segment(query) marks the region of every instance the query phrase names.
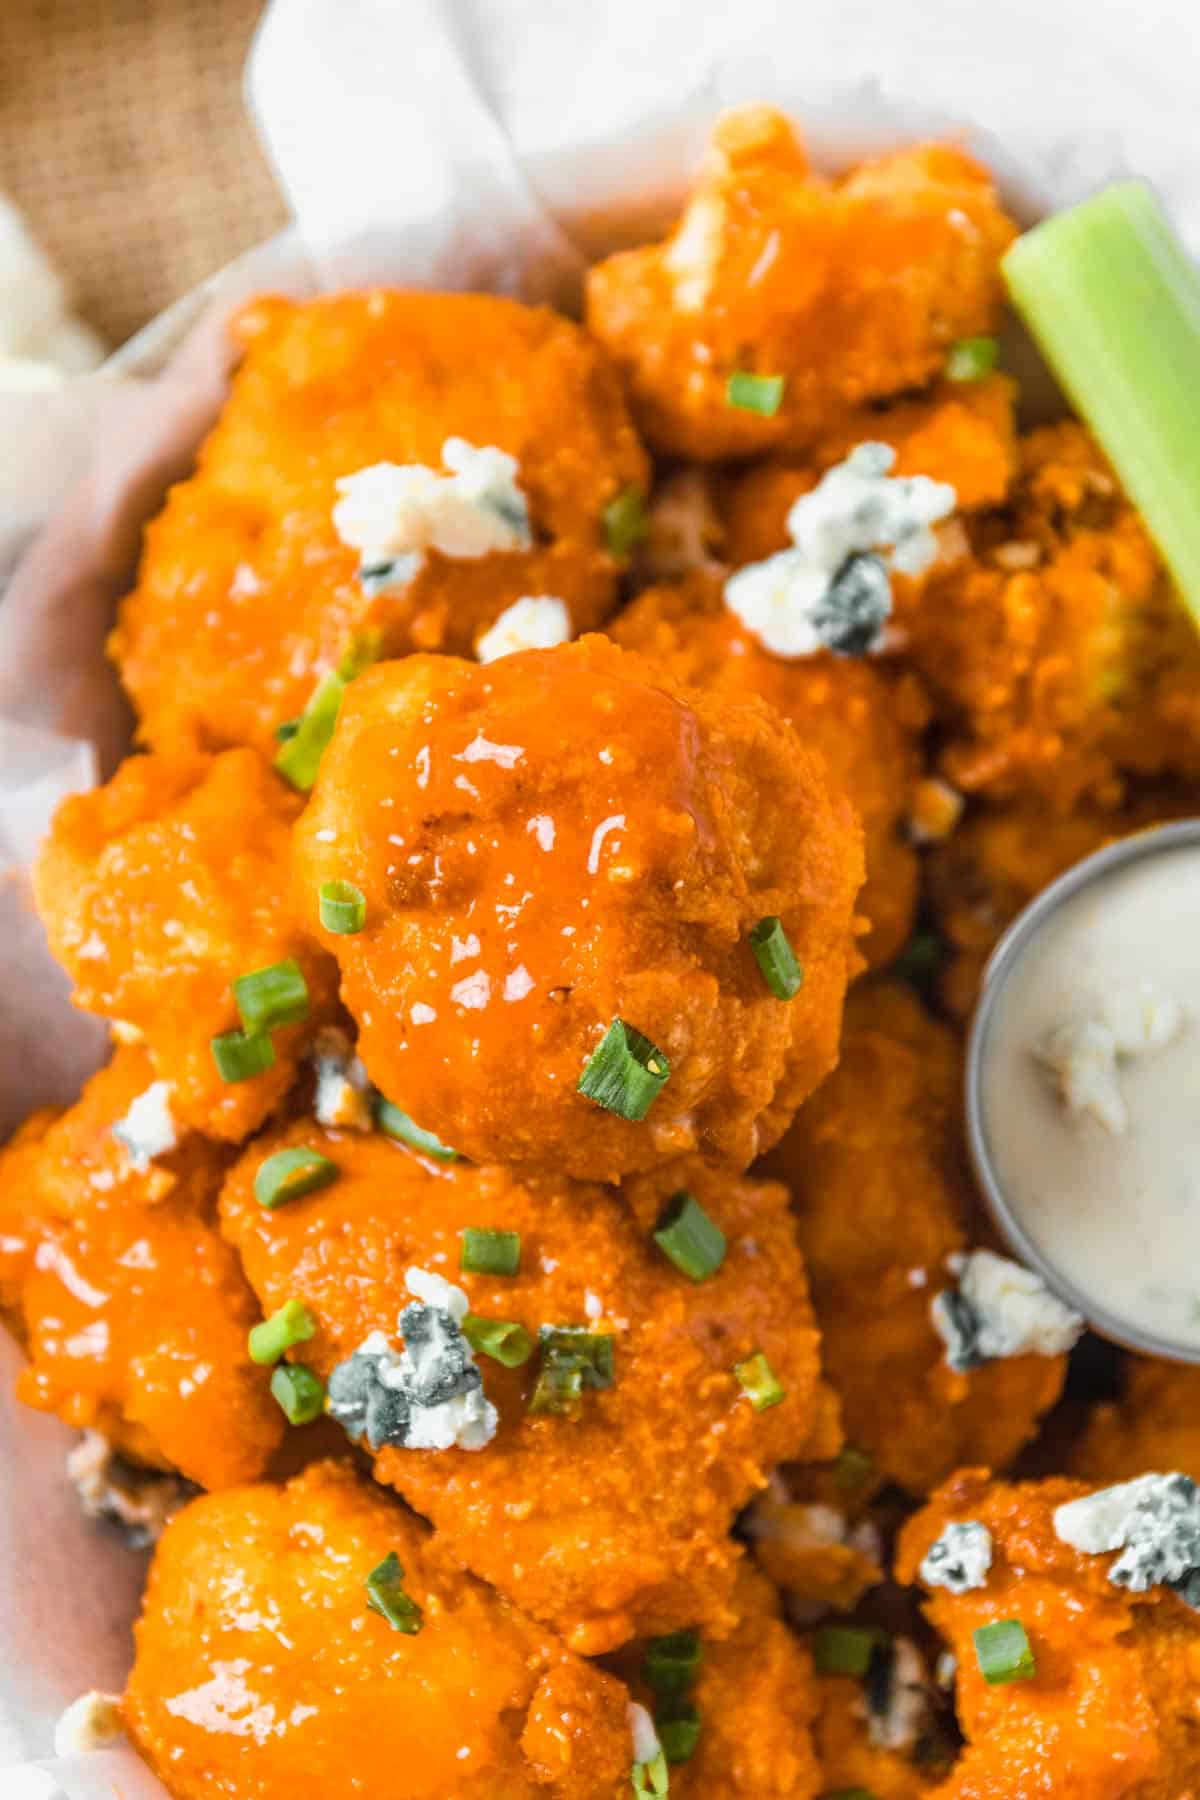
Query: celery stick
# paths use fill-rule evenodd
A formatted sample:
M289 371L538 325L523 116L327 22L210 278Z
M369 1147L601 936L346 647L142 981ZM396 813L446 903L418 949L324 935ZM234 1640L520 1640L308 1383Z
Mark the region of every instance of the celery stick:
M1152 190L1141 182L1120 183L1033 228L1011 246L1001 265L1012 300L1083 420L1089 424L1152 533L1191 613L1200 622L1200 277Z

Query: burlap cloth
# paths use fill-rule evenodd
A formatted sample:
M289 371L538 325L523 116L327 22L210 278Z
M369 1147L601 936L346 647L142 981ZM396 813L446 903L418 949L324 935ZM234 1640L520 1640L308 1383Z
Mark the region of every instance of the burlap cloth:
M244 112L241 69L262 0L0 0L0 187L24 210L36 234L71 282L80 313L115 346L181 293L283 222L284 210Z

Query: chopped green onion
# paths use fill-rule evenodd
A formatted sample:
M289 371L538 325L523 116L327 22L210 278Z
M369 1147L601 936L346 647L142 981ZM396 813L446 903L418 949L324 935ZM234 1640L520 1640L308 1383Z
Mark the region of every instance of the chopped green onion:
M344 647L334 672L343 683L349 684L379 659L382 646L382 632L376 628L368 628L351 634Z
M366 1578L367 1603L369 1608L384 1618L396 1631L408 1635L419 1634L423 1624L422 1607L403 1591L404 1570L395 1552L390 1552L383 1562L376 1566Z
M614 1376L613 1339L611 1335L591 1332L587 1327L542 1325L539 1331L541 1363L529 1405L530 1413L575 1414L585 1388L602 1389L612 1386Z
M645 494L639 485L625 487L604 509L602 519L608 550L617 561L626 561L634 548L648 536L649 524L645 504Z
M315 783L323 755L333 735L346 685L338 673L330 672L322 678L295 726L295 730L283 743L275 758L274 767L293 787L302 792L309 792Z
M990 1623L975 1629L973 1637L979 1668L986 1681L993 1685L1031 1678L1036 1674L1035 1660L1023 1624L1017 1619L1007 1619Z
M949 382L970 383L982 380L995 369L998 353L998 345L994 338L987 336L963 338L952 345L946 359L944 373Z
M366 914L366 900L361 890L346 880L331 880L320 885L319 892L319 915L322 928L339 935L352 935L363 930Z
M306 1365L298 1363L279 1363L272 1372L270 1390L291 1425L298 1426L309 1423L320 1417L324 1409L325 1389L319 1377Z
M463 1230L460 1257L461 1272L491 1275L513 1276L519 1272L521 1252L521 1237L519 1232L479 1228L467 1228Z
M670 1073L669 1060L645 1036L618 1017L612 1021L579 1078L576 1090L606 1110L633 1121L643 1120Z
M474 1351L488 1356L509 1368L519 1367L528 1361L533 1349L533 1339L524 1326L514 1321L496 1320L469 1313L461 1321L461 1332Z
M239 1029L222 1034L210 1040L210 1050L221 1079L230 1084L252 1078L272 1067L276 1060L274 1047L270 1037L264 1034L246 1033Z
M633 1792L640 1800L652 1797L657 1800L669 1793L669 1775L664 1754L661 1749L650 1762L633 1764L631 1775Z
M726 394L728 404L733 407L750 411L765 417L772 417L778 412L784 396L786 382L784 376L764 376L738 370L728 378Z
M816 1669L821 1673L846 1675L861 1677L867 1673L873 1654L887 1639L878 1628L843 1625L824 1625L817 1630L812 1644Z
M846 1490L852 1490L862 1486L870 1476L874 1468L873 1461L869 1454L851 1445L845 1445L837 1457L836 1472L839 1485Z
M282 744L295 737L299 729L299 720L295 719L282 722L275 727L275 739Z
M919 988L926 986L939 971L946 960L946 945L936 932L917 933L905 946L891 964L888 972L894 978Z
M247 1343L250 1357L256 1363L265 1365L277 1363L286 1350L299 1343L310 1340L316 1333L317 1323L312 1313L302 1301L292 1298L249 1332Z
M403 1110L386 1099L380 1098L375 1105L375 1124L384 1134L403 1143L410 1148L441 1162L451 1163L458 1160L458 1152L445 1145L432 1133L421 1129Z
M686 1629L650 1640L647 1646L642 1671L645 1682L657 1694L678 1695L687 1691L695 1680L703 1659L703 1647L698 1630Z
M304 1019L308 1012L309 994L302 970L293 958L236 978L232 984L233 995L245 1030L252 1034L266 1033Z
M1151 531L1190 611L1200 617L1200 433L1200 274L1152 190L1141 182L1118 183L1026 232L1007 251L1001 265L1013 302L1082 418L1089 424Z
M762 1412L784 1400L787 1392L779 1383L765 1355L761 1352L755 1352L749 1357L737 1363L734 1368L734 1375L750 1400L756 1412Z
M331 1159L314 1149L298 1146L276 1152L261 1163L254 1177L254 1193L259 1204L269 1210L330 1185L339 1173L337 1165Z
M759 921L749 932L749 942L767 985L777 998L787 1000L793 998L803 985L804 971L793 950L780 919L774 916L768 916Z
M653 1233L654 1241L677 1268L696 1282L707 1280L721 1267L726 1251L726 1239L722 1231L690 1192L683 1190L672 1197L658 1227Z
M701 1717L696 1707L690 1703L682 1702L672 1709L670 1716L655 1715L655 1724L662 1750L667 1762L672 1765L689 1761L695 1752L701 1732Z

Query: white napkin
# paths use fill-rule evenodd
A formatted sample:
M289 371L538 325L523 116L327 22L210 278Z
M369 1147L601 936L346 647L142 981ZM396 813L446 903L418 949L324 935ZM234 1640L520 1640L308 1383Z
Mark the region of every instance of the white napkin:
M798 116L819 159L837 163L929 131L958 130L998 168L1011 204L1026 218L1130 170L1155 179L1191 243L1200 250L1200 142L1194 130L1196 74L1191 0L1143 8L1136 35L1122 0L996 0L986 9L935 0L602 0L274 0L255 43L248 88L263 137L326 284L383 279L418 285L479 286L572 303L588 258L659 227L679 204L716 112L737 100L772 99ZM106 614L129 571L132 524L152 510L172 469L182 467L220 392L221 359L214 314L175 371L107 426L94 472L24 566L0 611L0 713L60 742L25 736L17 785L0 737L0 819L23 849L39 826L34 800L86 775L74 738L96 739L105 763L120 738L120 704L99 658ZM139 1567L80 1517L61 1480L66 1434L52 1423L15 1412L7 1397L0 1406L0 1644L10 1647L0 1677L0 1759L47 1755L54 1717L82 1688L120 1684ZM74 1084L92 1047L63 1020L60 988L44 1002L21 1001L27 1044L51 1017L50 1050L33 1083L0 1028L5 1079L22 1097ZM134 1800L161 1792L135 1764L99 1756L27 1768L22 1781L54 1780L69 1800ZM295 245L281 245L239 270L236 281L306 290L312 272ZM0 917L0 1003L30 942L14 953ZM38 494L54 490L53 470L37 467ZM75 447L90 441L90 415L77 420Z

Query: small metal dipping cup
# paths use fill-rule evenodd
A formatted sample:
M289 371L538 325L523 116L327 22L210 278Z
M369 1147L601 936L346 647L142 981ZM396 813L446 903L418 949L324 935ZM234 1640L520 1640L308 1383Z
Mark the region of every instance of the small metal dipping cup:
M968 1147L976 1176L995 1223L1016 1257L1039 1275L1058 1296L1086 1319L1093 1330L1125 1347L1141 1353L1184 1362L1200 1362L1200 1346L1184 1346L1145 1333L1096 1304L1067 1274L1050 1262L1026 1230L1000 1182L987 1139L983 1106L983 1077L998 997L1023 954L1056 910L1088 886L1136 862L1200 844L1199 818L1171 823L1137 833L1108 846L1079 862L1038 895L1008 928L986 965L979 999L969 1033L965 1074L965 1104Z

